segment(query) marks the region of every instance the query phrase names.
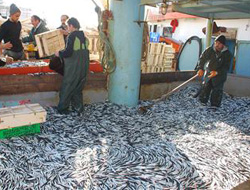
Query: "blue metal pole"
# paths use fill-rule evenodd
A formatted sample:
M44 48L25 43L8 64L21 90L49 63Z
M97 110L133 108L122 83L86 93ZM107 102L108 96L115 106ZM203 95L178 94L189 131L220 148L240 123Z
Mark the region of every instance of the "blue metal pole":
M140 86L141 66L141 52L143 29L143 23L140 27L135 21L137 21L140 19L143 19L144 13L144 7L140 6L140 0L125 0L119 1L115 0L111 0L110 4L110 8L113 13L114 20L109 22L110 35L110 39L114 47L116 58L116 70L109 76L108 89L108 93L109 101L118 104L129 106L136 106L138 103ZM141 14L139 19L139 12Z

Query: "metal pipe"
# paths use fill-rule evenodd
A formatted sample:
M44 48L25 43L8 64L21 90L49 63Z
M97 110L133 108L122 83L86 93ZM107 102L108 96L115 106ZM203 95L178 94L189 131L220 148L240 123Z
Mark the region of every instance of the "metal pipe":
M213 18L210 18L208 19L207 20L206 36L206 47L212 46L211 45L212 34L213 28Z
M108 96L110 101L114 103L119 104L130 106L135 106L138 104L139 96L140 81L141 71L141 55L143 27L141 27L134 21L138 20L140 0L125 0L121 1L111 0L110 3L110 8L113 13L114 18L115 19L109 22L110 35L110 39L114 47L115 52L116 56L116 70L109 76L108 89ZM144 12L144 7L141 7L141 13L140 18L143 18Z

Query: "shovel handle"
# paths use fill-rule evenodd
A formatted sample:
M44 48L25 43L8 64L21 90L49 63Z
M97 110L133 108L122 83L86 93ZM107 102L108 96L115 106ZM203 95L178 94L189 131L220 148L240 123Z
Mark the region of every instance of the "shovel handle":
M172 90L168 93L168 95L176 91L181 88L181 87L185 85L193 80L198 77L198 74L195 75L183 83Z
M152 107L154 104L160 101L164 100L170 95L179 89L183 86L190 82L199 76L198 75L197 73L196 75L195 75L180 85L178 86L168 93L164 95L160 98L155 100L153 104L147 106L143 106L139 108L139 111L143 113L146 113L148 108Z
M183 83L172 90L166 94L161 97L161 98L156 100L157 102L162 100L166 100L164 99L168 98L168 96L175 92L185 85L193 80L198 77L198 74L195 75Z

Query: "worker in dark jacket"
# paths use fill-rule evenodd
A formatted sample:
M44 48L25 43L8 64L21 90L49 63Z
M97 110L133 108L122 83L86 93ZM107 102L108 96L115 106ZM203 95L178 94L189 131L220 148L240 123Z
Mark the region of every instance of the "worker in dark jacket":
M10 18L5 22L1 25L0 30L0 43L3 39L4 43L5 44L1 44L0 47L1 48L5 49L4 50L3 54L6 56L9 56L13 58L14 60L23 59L25 58L23 50L23 47L20 39L20 35L22 27L20 22L19 20L21 13L20 9L14 4L11 4L10 7Z
M66 21L69 19L68 15L62 15L61 18L61 25L56 29L61 29L67 31L68 28L67 27Z
M64 63L63 59L61 59L58 57L53 57L50 59L50 63L49 65L50 69L55 71L60 74L63 75L64 71ZM69 36L68 27L66 23L69 18L68 15L62 15L61 18L61 25L56 29L60 29L61 32L64 36L65 43L68 41L66 41L67 39L68 34Z
M69 18L68 15L62 15L61 18L61 25L56 29L60 29L62 34L64 35L64 39L66 43L66 38L68 35L69 34L67 30L67 26L66 22Z
M68 30L70 34L68 35L65 49L61 51L55 53L56 56L63 60L64 64L62 85L60 90L59 99L60 97L59 103L57 108L59 113L66 114L68 113L71 104L73 110L79 113L83 111L83 101L82 92L86 79L88 71L89 61L89 52L87 48L87 42L83 31L79 31L80 25L77 19L71 17L67 22L68 26Z
M35 46L36 46L35 37L36 34L39 34L50 30L45 26L45 24L37 15L33 15L31 18L31 22L33 26L33 27L30 33L29 32L29 36L22 38L22 42L24 43L28 43L27 42L31 43Z
M219 107L221 104L223 92L223 87L225 82L227 78L227 73L229 69L230 65L231 58L232 58L231 54L225 45L226 40L225 36L221 35L215 39L215 41L214 45L206 49L202 54L199 61L198 66L198 74L201 78L203 75L203 85L199 98L202 103L206 104L210 96L210 100L211 106Z

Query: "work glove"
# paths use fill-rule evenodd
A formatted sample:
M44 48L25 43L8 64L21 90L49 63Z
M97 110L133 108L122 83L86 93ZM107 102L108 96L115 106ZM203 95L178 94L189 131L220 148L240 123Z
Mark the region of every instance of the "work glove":
M202 77L204 73L205 72L201 69L199 69L197 73L199 77Z
M211 71L209 76L208 77L208 78L212 78L216 76L218 73L217 71Z

